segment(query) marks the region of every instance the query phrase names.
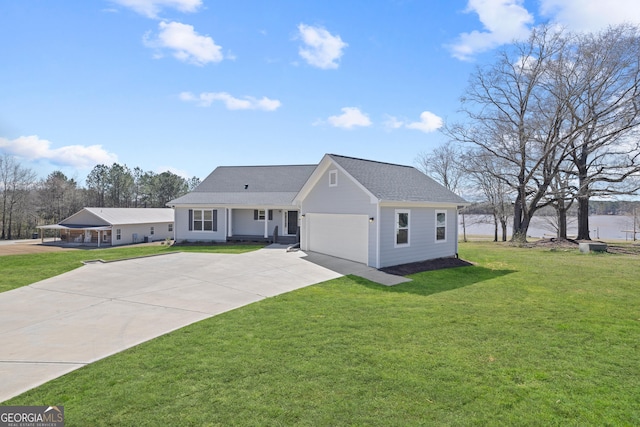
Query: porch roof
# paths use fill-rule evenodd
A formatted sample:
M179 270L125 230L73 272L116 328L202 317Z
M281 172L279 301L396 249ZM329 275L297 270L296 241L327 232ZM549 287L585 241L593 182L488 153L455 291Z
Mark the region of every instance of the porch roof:
M111 230L113 226L104 226L82 225L76 225L68 224L64 225L58 224L52 224L50 225L37 226L38 229L43 229L66 230L85 230L100 231Z
M298 192L192 192L170 202L171 205L188 205L192 204L213 205L257 206L293 206L293 200Z

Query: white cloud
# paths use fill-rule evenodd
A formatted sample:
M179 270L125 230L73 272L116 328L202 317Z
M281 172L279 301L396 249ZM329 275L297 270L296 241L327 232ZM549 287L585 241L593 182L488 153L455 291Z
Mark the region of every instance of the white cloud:
M157 18L160 11L165 8L172 8L182 12L195 12L202 4L202 0L111 0L112 2L129 8L140 14L153 19Z
M636 0L540 0L540 14L544 17L565 26L570 29L580 31L596 31L601 30L610 25L615 25L625 23L631 23L640 24L640 3Z
M146 46L158 50L154 56L156 58L163 57L161 53L162 49L167 49L171 50L174 57L181 61L201 66L211 62L219 62L223 60L223 55L221 52L221 46L216 45L212 37L200 35L195 31L193 26L176 22L159 22L159 32L157 38L152 38L150 33L145 34L143 41Z
M108 152L99 145L84 146L78 145L63 146L55 149L51 148L51 142L34 135L32 136L24 136L11 140L0 137L0 149L12 155L29 160L45 160L57 165L84 168L92 167L98 164L110 164L117 161L117 155Z
M429 133L437 130L443 126L443 120L438 116L428 111L425 111L420 114L420 121L416 122L407 123L405 126L410 129L414 129L419 130L426 133Z
M454 57L463 60L470 60L475 54L489 50L506 43L510 43L515 39L526 38L529 33L531 24L533 24L534 18L523 6L524 0L469 0L465 13L476 13L485 30L486 31L474 31L460 34L456 42L448 46Z
M343 49L347 47L347 43L343 42L339 35L332 35L325 29L321 27L316 27L303 24L298 24L299 36L304 44L299 49L299 55L311 65L323 69L333 69L338 68L338 61L343 54Z
M351 129L358 126L361 127L366 127L371 125L372 123L368 116L355 107L345 107L340 110L344 113L343 114L334 116L330 116L327 120L329 124L335 127L343 128L347 129Z
M413 122L405 120L401 120L393 116L387 115L384 125L387 130L393 130L403 128L419 130L426 133L434 132L443 126L443 119L436 115L428 111L425 111L420 114L420 120Z
M190 92L182 92L179 96L181 100L188 102L196 102L199 106L208 107L215 101L220 101L224 103L227 109L232 110L253 110L274 111L282 105L280 101L271 99L264 97L258 99L250 96L246 96L242 98L237 98L225 92L204 92L196 96Z
M393 116L387 115L386 114L386 118L383 123L385 128L389 130L398 129L404 126L405 124L404 122L400 120Z

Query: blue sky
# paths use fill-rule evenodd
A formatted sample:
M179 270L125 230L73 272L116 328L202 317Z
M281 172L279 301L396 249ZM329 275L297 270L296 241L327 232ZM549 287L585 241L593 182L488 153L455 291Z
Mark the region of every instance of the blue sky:
M438 130L445 121L455 119L460 97L476 65L491 62L497 48L515 39L525 37L533 25L551 21L575 30L595 31L622 22L640 23L640 3L636 0L457 0L238 1L187 0L24 0L0 2L0 153L12 154L42 177L57 169L82 182L94 165L118 163L156 172L170 170L186 177L204 178L218 165L316 164L326 152L411 165L420 152L428 152L446 140Z

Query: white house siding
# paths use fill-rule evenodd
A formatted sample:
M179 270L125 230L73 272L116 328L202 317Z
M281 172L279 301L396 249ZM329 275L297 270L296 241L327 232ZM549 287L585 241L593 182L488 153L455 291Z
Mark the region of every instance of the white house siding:
M401 264L456 255L457 245L456 223L457 219L457 210L453 208L419 207L395 206L391 207L385 206L380 209L381 215L380 238L380 268ZM409 210L409 245L396 247L395 242L396 235L395 222L396 209ZM436 242L436 211L446 211L447 230L447 237L445 242Z
M151 241L161 241L167 238L173 238L173 231L169 231L169 223L164 222L162 223L134 224L120 225L113 225L111 232L111 245L115 246L136 243L144 242L146 237ZM117 230L121 229L121 239L117 241ZM154 227L154 234L151 236L151 227ZM137 237L134 241L134 233Z
M225 226L226 212L224 207L207 206L191 207L175 207L175 236L176 242L186 241L193 242L226 242L226 228ZM217 210L217 231L201 231L189 230L189 209Z
M368 266L376 266L377 233L376 224L377 204L366 191L338 169L337 185L329 187L329 172L338 168L330 166L303 200L301 208L301 214L325 213L330 214L354 214L365 215L369 218L374 218L374 222L369 223L369 231L368 242L362 242L368 245ZM301 219L301 249L309 250L308 234L305 219Z

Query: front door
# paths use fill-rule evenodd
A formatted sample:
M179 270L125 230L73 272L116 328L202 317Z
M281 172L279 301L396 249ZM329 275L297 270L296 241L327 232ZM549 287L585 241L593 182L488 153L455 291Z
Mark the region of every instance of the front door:
M296 235L298 227L298 211L287 211L285 215L285 229L287 235Z

